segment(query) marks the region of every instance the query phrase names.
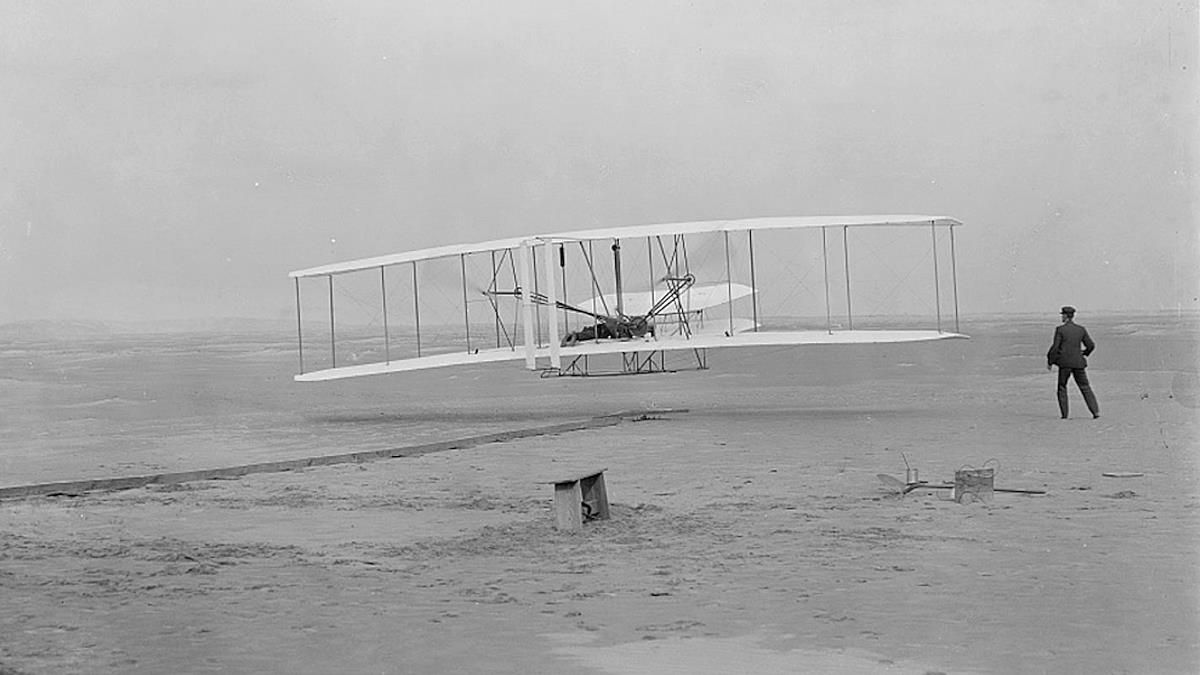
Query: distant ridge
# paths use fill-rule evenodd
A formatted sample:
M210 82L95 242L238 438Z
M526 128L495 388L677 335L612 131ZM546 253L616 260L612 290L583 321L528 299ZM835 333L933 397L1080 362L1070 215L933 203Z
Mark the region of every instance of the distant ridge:
M65 320L47 319L29 320L0 324L0 339L37 341L42 340L73 340L127 334L225 333L230 334L281 334L294 335L296 331L296 322L279 319L232 318L179 319L175 320L112 322L89 320Z
M123 332L146 333L199 333L210 332L233 333L274 333L285 332L293 335L296 330L295 319L271 319L236 317L215 317L213 318L197 318L156 321L122 322L119 327Z
M112 327L107 323L96 321L68 320L27 320L0 325L0 339L15 340L55 340L78 339L113 334Z

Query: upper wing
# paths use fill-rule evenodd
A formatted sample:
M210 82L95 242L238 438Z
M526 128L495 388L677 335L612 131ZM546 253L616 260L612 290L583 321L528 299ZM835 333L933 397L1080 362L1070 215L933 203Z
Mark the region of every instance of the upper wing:
M517 248L527 241L566 242L620 238L675 236L713 232L740 232L744 231L830 227L905 226L957 226L962 224L956 219L935 215L865 215L861 216L793 217L777 217L653 224L583 230L498 239L475 243L442 246L324 265L290 272L289 277L296 278L322 276L389 266L416 261Z

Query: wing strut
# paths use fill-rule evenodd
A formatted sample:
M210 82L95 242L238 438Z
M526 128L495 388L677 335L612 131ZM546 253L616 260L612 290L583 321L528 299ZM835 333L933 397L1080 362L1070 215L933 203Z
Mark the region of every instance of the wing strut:
M757 288L755 274L753 237L753 230L747 230L751 287L752 291L751 297L752 305L752 316L754 324L753 332L758 332L759 320L758 322L757 299Z
M647 235L646 242L648 263L649 285L650 298L652 305L656 304L655 293L654 259L653 256L653 245L652 238Z
M545 277L545 286L549 294L548 301L549 306L554 307L558 305L557 292L554 275L553 244L549 239L544 244L544 253L543 258ZM560 346L557 319L551 314L547 320L549 335L550 367L556 371L561 370Z
M382 301L383 321L385 344L385 361L390 364L390 347L388 321L387 306L386 279L385 273L386 267L380 265L381 295Z
M936 232L936 224L931 221L931 232L933 260L934 281L935 295L935 305L937 321L937 329L940 334L942 332L941 319L940 296L940 290L938 268L938 250Z
M538 260L538 247L536 243L531 242L529 247L531 267L532 290L535 295L540 295L539 287ZM542 333L541 329L542 313L535 308L534 317L534 329L535 343L537 347L541 347L541 339Z
M620 250L620 240L614 237L611 249L612 248L614 260L614 272L616 299L616 314L618 318L624 318L625 314L623 310L623 297L622 276Z
M470 331L469 308L467 292L467 284L465 258L465 254L460 254L460 265L462 285L462 293L464 313L464 322L466 345L468 354L472 352L470 337Z
M301 303L300 294L299 279L298 276L295 280L297 319L298 343L300 375L304 373L303 344L303 336L301 310Z
M493 300L492 304L495 315L495 328L496 346L498 349L501 345L501 322L498 308ZM497 287L497 282L498 276L495 250L490 252L492 273L491 287L494 291Z
M421 340L419 298L418 288L417 261L413 261L412 266L413 290L414 312L414 317L416 336L416 351L418 359L421 355Z
M845 265L846 285L847 309L847 318L849 330L853 330L853 323L851 303L851 293L850 270L848 247L848 226L843 226L843 245Z
M330 323L331 345L331 362L333 367L336 368L336 345L334 315L334 283L333 274L328 275L328 282L330 306Z
M729 327L728 335L732 336L734 332L733 300L732 293L732 274L730 261L729 240L729 232L723 232L726 269L727 289L727 300Z
M520 293L522 314L522 323L525 352L526 369L531 370L536 370L535 346L533 334L533 317L534 309L530 293ZM530 288L530 243L522 242L519 249L518 271L521 288Z
M831 309L830 298L827 245L827 228L821 227L822 241L823 264L824 270L824 288L827 322L827 332L832 335Z
M950 234L951 254L952 276L955 317L955 332L960 333L959 322L959 313L956 268L954 226L950 224L949 229Z
M565 244L559 244L558 252L559 263L562 285L562 296L564 299L569 297L567 290L567 282L565 266L566 267ZM569 331L569 320L564 312L563 319L563 329L564 333Z

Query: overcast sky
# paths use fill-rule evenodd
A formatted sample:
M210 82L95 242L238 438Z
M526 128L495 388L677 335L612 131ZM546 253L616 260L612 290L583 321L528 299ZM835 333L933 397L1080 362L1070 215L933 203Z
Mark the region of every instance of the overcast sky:
M913 213L949 215L967 223L956 239L963 313L1047 311L1067 302L1085 309L1197 309L1198 288L1198 18L1194 2L885 0L741 2L402 1L0 0L0 323L34 318L155 319L219 316L281 318L294 312L290 269L447 243L589 227L778 215Z

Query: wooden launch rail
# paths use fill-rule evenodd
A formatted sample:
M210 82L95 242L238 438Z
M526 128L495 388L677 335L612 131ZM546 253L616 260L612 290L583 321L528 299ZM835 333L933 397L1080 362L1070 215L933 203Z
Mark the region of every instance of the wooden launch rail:
M0 499L24 498L38 496L75 496L88 492L133 489L151 485L171 484L202 480L227 479L257 473L301 470L312 467L404 457L411 457L448 450L468 448L491 443L501 443L518 439L616 425L627 419L637 421L657 418L661 415L689 412L686 408L664 409L632 410L597 416L592 418L539 427L498 432L459 439L391 449L354 452L226 467L145 475L101 478L34 484L0 486ZM605 517L607 517L607 501L605 500Z

